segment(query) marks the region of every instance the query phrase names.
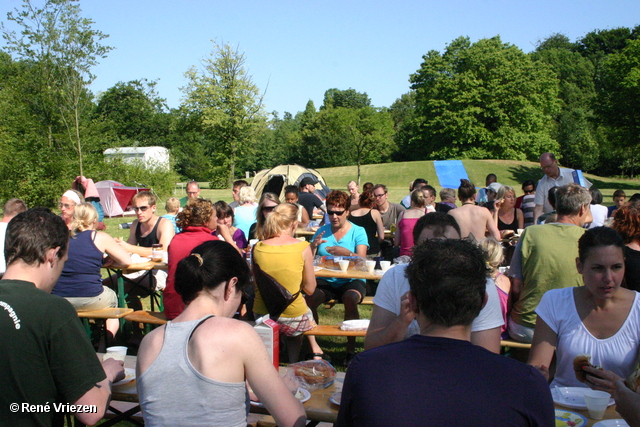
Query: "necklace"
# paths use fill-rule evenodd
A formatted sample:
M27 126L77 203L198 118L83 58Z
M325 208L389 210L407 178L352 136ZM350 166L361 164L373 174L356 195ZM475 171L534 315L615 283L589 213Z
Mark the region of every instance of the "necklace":
M473 202L465 202L463 203L461 204L463 205L476 204Z

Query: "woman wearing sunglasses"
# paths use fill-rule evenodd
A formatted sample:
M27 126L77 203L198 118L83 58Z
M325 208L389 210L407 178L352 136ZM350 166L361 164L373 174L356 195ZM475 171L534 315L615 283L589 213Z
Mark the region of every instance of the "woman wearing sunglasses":
M279 197L275 194L270 192L266 192L261 195L256 214L256 220L250 227L248 237L249 240L255 239L262 240L264 239L262 232L266 218L280 202Z
M320 228L314 236L311 245L312 251L321 256L340 256L344 257L353 256L366 257L368 246L368 238L364 229L348 221L350 202L350 196L343 191L335 190L327 194L326 203L329 223ZM317 289L311 296L307 296L307 303L313 312L316 322L318 322L317 308L321 303L334 299L342 301L345 309L345 320L359 319L358 305L366 294L365 282L361 280L330 278L317 279ZM353 358L355 349L355 338L349 336L347 346L347 357L344 363L348 363Z

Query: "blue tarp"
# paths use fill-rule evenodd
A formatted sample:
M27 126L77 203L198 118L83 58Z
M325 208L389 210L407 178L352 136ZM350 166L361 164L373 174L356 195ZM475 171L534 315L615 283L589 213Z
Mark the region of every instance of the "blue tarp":
M444 161L434 161L435 170L441 187L444 188L450 188L457 189L460 185L460 179L468 179L468 175L462 161L458 160L446 160Z

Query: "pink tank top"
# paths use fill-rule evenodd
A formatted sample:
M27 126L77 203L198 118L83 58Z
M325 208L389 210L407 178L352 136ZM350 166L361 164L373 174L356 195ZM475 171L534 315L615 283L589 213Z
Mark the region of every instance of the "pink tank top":
M396 232L400 233L400 255L412 256L412 247L414 246L413 231L417 222L419 218L403 218L398 222L398 228Z
M507 317L508 303L509 294L496 285L500 302L502 314L504 322L501 328L501 337L506 332L507 328L508 321ZM497 277L503 273L498 273Z

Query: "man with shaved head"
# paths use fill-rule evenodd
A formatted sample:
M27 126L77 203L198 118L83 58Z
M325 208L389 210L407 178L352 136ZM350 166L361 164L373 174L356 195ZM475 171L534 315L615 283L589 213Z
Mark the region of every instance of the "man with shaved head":
M553 207L549 203L547 198L548 192L551 188L567 185L574 182L573 175L573 169L559 167L556 156L552 153L542 153L540 160L540 165L545 175L540 180L536 188L534 215L534 219L533 223L537 225L537 220L540 215L553 211ZM586 188L588 189L591 185L589 181L585 179Z

